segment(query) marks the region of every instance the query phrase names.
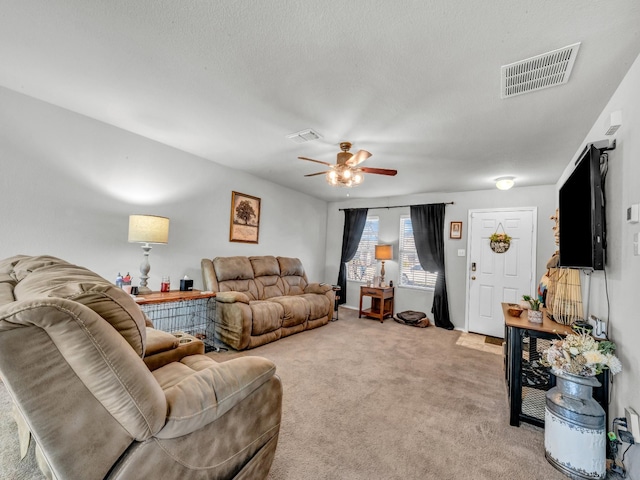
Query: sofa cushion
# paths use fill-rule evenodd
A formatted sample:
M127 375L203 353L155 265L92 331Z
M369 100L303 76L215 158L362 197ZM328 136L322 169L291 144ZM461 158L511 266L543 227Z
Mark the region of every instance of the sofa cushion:
M116 286L111 284L87 282L77 283L70 282L54 289L49 292L49 297L66 298L87 306L115 328L133 348L138 355L143 357L147 332L146 317L132 297Z
M304 294L307 286L308 285L304 277L299 276L295 275L291 275L282 278L285 288L285 295L300 295Z
M282 323L282 327L290 327L295 325L299 325L305 322L309 316L309 302L301 296L283 296L279 297L270 298L270 301L280 304L283 308L284 312Z
M17 255L0 260L0 273L9 274L13 274L15 265L21 260L28 258L26 255Z
M285 288L284 283L280 277L276 275L271 275L265 276L256 277L255 282L258 292L258 298L262 300L266 300L273 297L285 295Z
M25 257L14 264L14 276L21 281L14 288L14 296L16 300L21 300L40 297L50 297L70 299L89 307L115 328L133 348L139 356L143 355L146 336L146 317L131 296L99 275L87 269L50 256L40 256L36 257Z
M222 281L218 283L219 292L236 292L243 293L250 300L257 300L260 298L256 283L253 279L244 279L240 280L232 280Z
M262 276L280 275L280 269L278 261L275 256L253 256L248 258L252 266L255 277Z
M277 257L278 262L280 266L280 276L288 276L292 275L299 276L304 276L304 269L301 261L297 258L281 257Z
M55 257L43 255L41 256L24 256L20 255L7 260L12 263L13 269L13 274L18 282L20 282L31 273L41 268L53 265L72 265L61 259Z
M283 307L278 303L270 301L252 301L249 306L251 307L253 321L251 335L259 335L277 330L282 327L282 319L284 314Z
M309 308L309 319L314 320L322 317L327 316L327 312L332 312L331 302L326 295L310 294L304 294L297 298L304 298L308 304Z
M13 293L13 284L8 282L0 282L0 306L13 302L15 299Z
M272 377L275 372L275 365L269 360L259 357L247 357L232 359L219 364L205 355L191 355L178 362L172 363L154 371L153 374L164 391L167 401L167 413L166 424L156 436L160 438L176 438L194 431L222 416ZM230 444L235 439L229 439Z
M250 260L245 256L236 256L234 257L217 257L213 259L213 264L218 282L229 280L245 280L254 278L254 273Z

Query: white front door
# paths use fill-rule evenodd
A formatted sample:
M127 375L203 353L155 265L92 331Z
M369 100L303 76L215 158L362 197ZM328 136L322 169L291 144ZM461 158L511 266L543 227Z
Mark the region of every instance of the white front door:
M536 253L535 236L537 213L534 207L517 209L469 210L469 243L467 293L467 327L469 331L501 338L504 338L504 319L500 302L518 303L523 295L534 295L537 283L535 277ZM504 253L495 253L490 246L490 235L505 232L512 238L509 249Z

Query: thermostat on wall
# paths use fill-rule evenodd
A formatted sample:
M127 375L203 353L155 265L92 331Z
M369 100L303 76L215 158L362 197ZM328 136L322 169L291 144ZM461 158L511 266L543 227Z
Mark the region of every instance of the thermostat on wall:
M639 206L638 204L634 204L627 208L627 213L626 220L627 218L627 223L638 223L639 221Z

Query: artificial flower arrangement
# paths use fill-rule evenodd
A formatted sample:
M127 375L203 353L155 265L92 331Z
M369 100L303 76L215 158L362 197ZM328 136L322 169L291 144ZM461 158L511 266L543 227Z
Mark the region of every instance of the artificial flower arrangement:
M592 336L585 332L570 334L563 339L554 340L549 348L544 351L541 360L542 364L551 368L554 373L566 373L588 377L597 375L608 368L613 376L622 370L621 362L614 354L616 347L614 343L607 340L597 342Z
M492 242L496 242L509 244L511 241L511 237L505 233L493 233L490 237L490 241Z
M504 253L510 248L511 237L505 233L499 233L495 232L490 237L490 247L494 252L499 253Z

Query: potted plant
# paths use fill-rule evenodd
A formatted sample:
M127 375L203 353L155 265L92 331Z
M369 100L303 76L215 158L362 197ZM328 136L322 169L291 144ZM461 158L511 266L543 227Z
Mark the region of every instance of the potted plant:
M519 303L520 307L524 310L528 310L530 307L529 301L531 300L531 296L527 295L522 295L522 299Z
M528 302L529 304L529 309L527 313L529 321L533 323L543 323L542 311L540 310L541 304L540 299L529 296Z

